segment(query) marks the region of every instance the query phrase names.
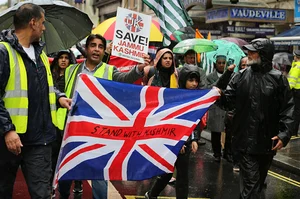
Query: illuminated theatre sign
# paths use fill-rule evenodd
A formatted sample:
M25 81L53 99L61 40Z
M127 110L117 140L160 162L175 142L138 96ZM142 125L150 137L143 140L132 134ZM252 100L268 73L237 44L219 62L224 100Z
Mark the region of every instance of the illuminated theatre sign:
M119 7L117 12L117 16L114 35L113 44L112 55L138 62L143 63L145 60L141 57L145 54L148 54L149 39L150 35L151 17L147 15L136 12Z

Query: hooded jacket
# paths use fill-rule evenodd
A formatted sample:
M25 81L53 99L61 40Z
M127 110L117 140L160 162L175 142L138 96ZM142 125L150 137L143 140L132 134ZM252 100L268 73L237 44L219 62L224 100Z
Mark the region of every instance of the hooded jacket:
M183 68L180 70L178 84L179 82L179 88L184 89L186 89L186 83L190 76L193 74L198 78L198 82L200 83L200 74L197 66L185 64ZM190 145L192 141L198 141L201 129L200 131L200 123L197 125L193 131L193 132L189 137L185 144L188 148L190 148ZM198 90L199 88L199 83L198 85ZM189 150L191 149L187 149Z
M222 88L226 87L227 81L229 83L224 93L221 97L220 104L225 106L228 110L235 110L235 114L233 118L233 136L232 143L234 148L240 151L250 154L274 154L275 152L271 150L272 146L272 137L277 136L282 141L284 146L289 142L293 124L293 117L294 105L291 91L287 80L281 72L272 68L267 60L262 57L262 63L259 67L258 65L252 66L240 71L230 80L231 73L228 70L219 80L217 87Z
M179 88L186 88L186 83L189 78L191 74L195 74L198 79L199 85L198 83L198 88L199 90L200 80L201 82L200 78L200 74L197 66L190 64L184 64L184 65L181 69L179 75L179 81L178 79Z
M144 82L148 85L171 88L177 88L178 86L178 77L176 69L174 56L171 50L167 48L163 48L157 52L156 56L154 60L154 67L150 67L149 72L145 72L146 79L149 79L148 82ZM162 56L166 53L171 53L173 57L173 62L171 67L167 69L163 68L160 63L161 63L161 60ZM153 76L149 77L150 71L152 71L153 69Z
M13 30L3 30L0 35L0 40L9 43L12 47L14 49L19 52L24 62L26 68L28 83L28 98L29 102L28 109L28 122L26 134L19 134L21 141L23 145L46 145L55 140L55 128L52 122L49 104L49 91L45 67L40 57L45 43L41 42L33 43L36 59L36 64L32 61L19 43L17 38ZM0 44L0 120L0 136L4 136L9 131L15 130L15 126L13 125L9 115L4 105L3 98L10 73L9 55L4 45ZM57 96L64 96L57 89L56 92Z

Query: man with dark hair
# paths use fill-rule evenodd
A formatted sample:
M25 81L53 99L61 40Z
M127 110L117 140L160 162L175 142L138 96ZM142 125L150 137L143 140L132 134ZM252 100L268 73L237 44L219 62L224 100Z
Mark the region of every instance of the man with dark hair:
M191 50L186 51L186 53L184 55L184 65L179 66L179 67L179 73L181 69L180 69L182 66L183 68L185 64L188 65L192 64L193 65L197 66L196 59L196 53L195 51L190 49ZM202 68L198 67L198 72L200 73L200 77L199 88L204 89L208 88L207 87L207 79L206 74L204 70Z
M0 131L0 198L8 199L12 197L14 182L20 164L24 176L26 180L29 192L33 199L50 198L51 193L50 189L51 163L51 143L56 139L55 127L57 123L56 116L56 97L62 107L70 108L71 100L67 99L64 95L54 88L50 67L47 56L43 51L44 43L40 39L45 29L44 23L45 19L44 11L41 7L34 4L29 3L21 6L16 12L14 16L14 22L15 30L5 30L1 32L0 41Z
M95 76L96 77L116 81L121 82L132 83L143 76L144 67L148 65L150 61L148 54L143 56L144 60L144 64L139 64L133 68L128 72L120 72L115 66L109 65L103 62L102 61L106 47L106 39L102 36L98 34L91 34L86 41L86 45L85 49L86 53L86 60L80 64L70 66L66 69L65 74L65 85L66 83L65 92L68 98L72 98L74 87L79 73L83 73ZM93 199L107 199L107 181L94 180L92 181L93 193ZM66 195L61 195L61 198L68 198L71 185L72 181L59 181L59 187L60 193ZM65 122L67 115L67 110L62 108L58 110L58 126L62 131L64 128Z
M37 19L38 20L42 18L44 16L45 12L43 8L39 6L35 5L33 6L30 4L25 4L19 8L18 12L16 12L14 18L13 17L13 22L15 30L23 29L27 27L28 23L33 19Z
M223 94L221 95L220 104L225 106L230 110L236 110L233 117L232 132L233 133L232 142L233 148L239 152L240 157L239 161L240 167L240 199L256 198L260 198L260 194L264 185L266 177L276 151L287 145L290 139L290 135L293 129L293 118L294 106L292 94L286 77L279 71L272 68L272 60L274 52L274 46L269 39L262 38L253 40L247 45L243 47L248 51L248 59L247 64L249 67L240 71L231 79L231 75L234 68L230 66L222 77L216 87L223 88L227 87ZM228 79L224 82L222 78Z

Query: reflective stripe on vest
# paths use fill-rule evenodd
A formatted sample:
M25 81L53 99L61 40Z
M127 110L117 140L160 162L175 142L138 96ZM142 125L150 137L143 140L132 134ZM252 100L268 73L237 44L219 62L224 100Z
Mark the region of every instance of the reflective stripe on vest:
M295 60L292 64L292 66L288 74L287 78L291 89L300 89L300 62L295 62Z
M72 96L72 92L74 84L75 86L76 76L77 72L80 66L80 64L76 64L78 65L70 65L65 71L65 83L66 81L65 88L65 93L68 98L71 98ZM94 76L98 78L104 78L102 79L112 80L113 78L113 71L114 67L105 63L102 62L102 65L97 69L93 75ZM61 130L63 130L65 125L65 123L67 116L67 109L65 108L59 108L57 111L57 127Z
M20 54L11 47L8 43L4 42L0 42L2 44L6 47L9 56L10 70L10 75L5 89L5 93L3 99L6 108L10 115L13 124L15 125L17 133L24 133L27 131L28 115L28 95L27 74L26 69L24 63ZM56 116L55 112L56 108L55 104L56 102L56 97L54 91L52 77L50 70L50 67L48 59L44 51L41 55L42 60L46 68L47 73L47 77L49 88L49 98L50 106L52 121L56 126Z

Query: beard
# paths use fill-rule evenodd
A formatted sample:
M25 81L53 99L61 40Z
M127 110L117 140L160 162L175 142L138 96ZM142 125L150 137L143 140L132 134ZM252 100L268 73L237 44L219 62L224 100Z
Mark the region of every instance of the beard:
M251 66L254 65L261 65L262 62L260 57L256 59L250 59L252 60L248 59L247 61L247 65Z

